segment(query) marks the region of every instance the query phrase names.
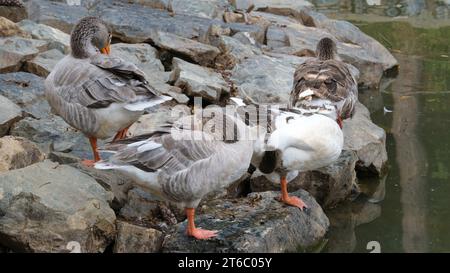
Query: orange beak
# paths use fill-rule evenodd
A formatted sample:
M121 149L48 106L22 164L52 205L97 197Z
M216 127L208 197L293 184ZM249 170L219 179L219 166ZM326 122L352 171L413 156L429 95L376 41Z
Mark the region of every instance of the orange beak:
M101 53L107 55L111 54L110 53L110 45L108 44L107 46L101 49Z

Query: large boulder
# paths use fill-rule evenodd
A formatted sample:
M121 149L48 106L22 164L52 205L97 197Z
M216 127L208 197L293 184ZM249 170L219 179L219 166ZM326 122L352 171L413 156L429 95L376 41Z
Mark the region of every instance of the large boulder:
M92 152L88 140L83 134L70 126L61 118L57 116L52 116L47 118L36 119L31 117L27 117L15 123L10 132L11 135L23 137L28 139L36 143L43 152L48 153L53 151L58 152L69 153L80 158L92 158ZM99 140L99 145L103 145L103 142Z
M181 87L188 96L199 96L209 101L218 102L222 95L229 94L230 88L227 82L223 79L222 75L210 69L184 61L178 58L173 58L173 69L170 78L170 82L174 83L175 86Z
M292 192L301 189L308 191L317 201L323 208L331 208L345 201L353 199L359 192L359 188L357 181L355 169L355 165L358 159L355 152L351 151L343 151L338 160L334 163L328 166L316 170L301 173L288 183L288 191ZM280 189L280 185L273 183L262 175L260 172L255 173L250 181L252 191L257 192Z
M5 136L0 139L0 173L11 170L23 168L30 165L44 160L45 156L39 149L37 145L26 139L18 137L10 136Z
M382 175L387 162L386 139L386 134L384 130L371 121L370 114L367 108L362 103L357 103L354 115L352 118L344 121L343 129L344 137L344 149L355 151L358 157L358 161L356 164L356 169L360 172L368 174L373 174Z
M43 77L47 77L56 65L65 55L60 51L56 49L51 49L53 50L46 51L39 54L31 60L26 62L24 68L26 71L37 75Z
M115 214L108 204L112 197L110 193L106 191L92 178L67 165L60 165L49 161L45 161L24 168L7 172L0 174L0 188L2 195L0 202L0 236L3 244L16 251L24 252L69 252L68 248L73 245L78 245L81 252L103 252L115 237Z
M130 224L122 221L117 221L117 235L114 246L113 251L115 253L148 253L159 252L161 248L164 237L163 233L155 229L142 227Z
M0 59L2 60L0 63L0 73L14 72L19 70L24 62L31 59L41 52L47 50L48 46L48 42L40 40L29 39L16 36L10 37L0 38Z
M165 32L158 31L154 31L151 36L151 40L153 44L159 48L174 52L175 55L180 55L186 57L195 62L201 65L206 66L212 66L216 57L220 52L218 48L192 40L173 34Z
M56 49L65 54L68 54L70 51L70 35L61 31L60 30L43 24L39 24L34 22L30 20L23 20L18 23L19 28L24 31L31 34L32 38L42 40L49 42L48 49Z
M18 72L16 73L0 74L0 95L5 96L19 106L26 113L34 117L39 118L49 117L51 115L49 106L45 98L44 91L44 79L31 73Z
M77 162L69 163L69 165L76 168L83 173L84 173L95 179L104 189L113 194L113 198L110 203L111 208L115 210L113 211L119 212L122 207L128 202L128 193L133 187L132 181L127 177L119 172L113 170L109 171L105 171L96 169L91 167L87 167L80 163L79 158ZM67 156L67 153L62 153L65 155L59 155L54 158L60 160L63 156ZM54 160L50 158L53 162Z
M14 123L22 118L22 112L20 108L6 97L0 95L0 137L3 136L8 133L11 127Z
M242 63L236 65L232 71L231 81L234 83L239 95L243 98L247 98L259 103L287 103L289 99L289 94L292 89L293 77L295 70L293 66L279 62L274 58L263 55L258 55L244 60Z
M300 197L308 204L309 209L303 212L298 208L286 206L275 199L280 193L274 192L250 193L247 198L218 200L212 201L201 208L196 218L196 225L200 227L219 231L218 237L208 240L196 240L186 236L186 221L177 226L177 231L167 236L163 246L163 252L240 252L244 253L253 252L295 252L312 248L321 243L328 229L329 223L328 219L313 197L306 192L301 190L292 194Z
M256 25L248 25L240 23L234 23L226 24L221 20L198 17L190 14L178 14L164 10L153 9L144 5L131 4L123 2L112 5L107 2L98 5L94 13L102 18L111 26L114 35L123 41L133 43L138 43L147 41L155 30L170 33L190 39L195 39L206 33L211 24L217 24L229 27L233 33L244 32L250 33L258 42L263 43L265 34L265 29Z

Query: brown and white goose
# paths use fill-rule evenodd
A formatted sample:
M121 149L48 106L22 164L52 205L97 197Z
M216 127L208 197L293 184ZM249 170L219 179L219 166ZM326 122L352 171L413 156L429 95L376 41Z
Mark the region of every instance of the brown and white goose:
M46 97L54 113L62 117L67 123L84 133L89 139L94 155L94 160L83 160L84 165L92 166L94 162L99 161L100 157L97 148L97 139L104 139L114 136L114 141L126 137L127 128L142 115L145 109L159 104L171 98L164 96L160 96L149 86L144 73L133 64L122 59L109 56L111 39L111 34L107 26L101 19L94 17L84 17L74 27L71 34L71 53L62 59L48 76L45 82L45 91Z
M357 83L346 64L338 59L337 54L337 50L335 42L329 38L323 38L318 42L316 50L316 58L307 61L298 67L294 75L294 85L290 95L289 104L289 108L300 108L304 110L310 109L312 113L325 105L333 104L337 109L338 113L338 123L342 128L342 119L350 118L353 114L358 95Z
M152 133L118 141L107 146L106 149L114 153L107 161L101 161L95 164L96 169L114 169L126 175L138 185L164 200L171 202L185 209L188 221L187 226L187 234L197 239L206 239L216 236L217 231L204 230L196 227L194 221L195 209L203 197L211 192L227 186L245 174L250 163L253 151L253 141L249 138L243 138L247 128L241 120L232 116L220 114L222 110L217 110L214 115L208 114L201 118L194 116L185 117L178 122L167 127L161 127ZM230 140L225 136L231 136Z

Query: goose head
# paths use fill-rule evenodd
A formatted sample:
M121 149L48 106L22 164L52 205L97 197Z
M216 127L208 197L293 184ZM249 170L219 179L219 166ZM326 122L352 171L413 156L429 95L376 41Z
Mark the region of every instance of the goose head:
M316 47L316 57L320 60L328 60L335 59L335 58L337 54L337 50L336 43L330 38L326 37L321 39L318 43Z
M84 17L75 25L72 31L70 45L71 45L72 55L76 58L81 58L79 59L88 58L96 53L108 54L110 53L111 33L105 22L100 19L96 17Z

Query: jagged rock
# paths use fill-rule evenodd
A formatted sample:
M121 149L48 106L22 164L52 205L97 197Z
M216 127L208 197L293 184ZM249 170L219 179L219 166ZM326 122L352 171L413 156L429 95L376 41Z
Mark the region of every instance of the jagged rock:
M187 39L170 33L158 31L154 31L151 37L151 41L158 47L175 53L176 54L187 57L195 62L205 66L212 66L216 57L220 52L217 48L210 45L205 44L197 42L193 40Z
M287 206L274 199L280 194L275 192L251 193L246 198L234 199L216 200L202 207L196 218L196 225L200 227L219 231L218 237L208 240L197 240L187 237L185 233L186 221L177 226L177 231L167 236L163 246L163 252L245 252L294 252L307 249L316 246L323 240L329 225L328 219L316 201L306 192L301 190L292 194L302 198L309 206L309 212L303 212L297 208Z
M122 221L117 221L117 235L113 251L115 253L150 253L159 252L161 248L164 237L163 233L155 229L142 227L130 224Z
M37 118L43 118L51 116L49 106L45 98L44 91L44 79L33 74L22 72L18 72L16 73L0 74L0 94L6 97L18 105L25 112Z
M167 105L162 105L158 107L150 110L150 112L141 116L129 129L128 134L131 136L146 134L153 132L159 127L168 123L172 123L174 122L183 116L191 115L191 110L188 106L182 105L178 105L174 107Z
M0 137L3 136L8 133L8 132L13 124L22 118L22 112L20 108L6 97L0 95Z
M288 190L291 192L300 189L304 189L314 196L317 201L322 207L327 208L333 207L342 202L354 198L359 193L359 189L356 178L355 165L358 159L355 152L351 151L343 151L337 161L329 166L321 168L317 170L300 173L298 176L288 183ZM250 182L252 192L258 192L272 190L280 190L279 184L275 184L268 180L260 172L255 172Z
M223 69L231 69L237 64L248 58L261 53L261 52L258 48L243 44L237 39L229 36L221 35L215 39L211 39L210 43L220 49L221 53L215 60L215 67Z
M210 101L219 101L221 95L230 93L230 89L227 83L223 78L221 74L215 72L210 69L187 62L177 58L173 58L173 69L170 78L170 82L173 82L175 86L177 86L183 89L188 96L199 96Z
M357 103L354 115L352 118L344 121L343 131L344 135L344 149L355 151L358 157L358 161L356 164L357 171L369 174L373 174L382 175L387 161L386 140L386 134L383 129L373 123L370 118L370 114L367 108L360 103Z
M260 55L251 57L236 65L232 71L232 75L231 80L234 84L239 94L243 98L249 98L254 101L260 103L287 103L289 99L289 95L292 88L293 77L295 70L292 66L279 62L274 58L263 55Z
M162 83L167 82L169 76L169 72L164 72L164 66L158 58L158 51L154 48L148 44L143 43L139 44L132 44L118 43L111 46L111 55L116 56L133 63L137 65L140 69L144 71L149 79L149 81L153 80L154 81L156 80Z
M24 70L42 77L47 77L48 75L56 65L65 55L56 49L51 49L53 50L46 51L37 55L36 57L31 60L26 62L25 65Z
M173 86L161 81L161 79L156 79L152 77L150 78L149 79L149 85L151 86L162 94L165 95L172 97L178 104L186 104L190 101L189 97L182 93L182 89L176 86ZM168 73L170 79L170 72L169 74Z
M0 187L3 197L0 201L0 209L2 217L0 219L0 235L3 244L15 251L26 252L69 252L68 247L72 245L80 245L80 252L103 252L115 236L115 214L108 204L112 198L111 194L106 191L92 178L67 165L60 165L49 161L45 161L21 169L10 171L0 174Z
M0 17L0 37L4 37L17 36L25 38L31 38L31 35L25 32L15 23L3 17Z
M48 42L39 40L29 39L15 36L11 37L0 38L0 58L2 61L0 64L0 73L14 72L19 70L23 63L24 62L31 59L41 52L47 50L48 46Z
M82 18L89 14L87 8L83 6L75 5L71 6L61 2L52 1L44 0L34 0L27 3L29 16L27 17L31 20L41 24L47 25L60 30L68 34L70 33L74 25Z
M127 195L129 190L133 188L132 181L128 178L122 174L116 171L109 171L105 172L91 167L87 167L83 165L78 161L78 162L69 165L76 168L80 171L90 176L96 180L104 189L113 194L113 198L110 203L111 208L118 212L126 203L128 199Z
M11 136L5 136L0 139L0 173L11 170L23 168L30 165L44 160L45 156L39 149L35 144L28 140L23 138Z
M260 43L264 43L265 29L256 25L236 24L227 24L220 20L204 18L183 14L174 14L164 10L152 9L145 6L122 3L117 3L113 6L107 3L98 6L98 11L94 13L99 16L107 22L111 27L115 36L123 41L133 43L138 43L147 41L155 30L175 34L190 39L194 39L199 37L209 29L210 25L215 24L226 26L230 28L233 34L240 32L248 32Z
M82 133L71 127L61 118L57 116L52 116L47 118L36 119L29 117L23 119L15 123L9 134L17 136L24 137L36 143L42 151L48 154L52 151L69 153L80 158L92 158L92 152L88 140ZM105 142L99 140L99 146Z
M18 23L18 26L24 31L31 34L32 38L42 40L49 42L48 49L56 49L65 54L68 54L70 50L70 35L61 31L60 30L43 24L39 24L34 22L30 20L23 20Z
M128 191L127 196L127 200L126 204L122 207L119 213L120 218L131 222L138 223L144 223L147 225L157 225L154 220L158 217L159 211L158 204L159 200L149 193L139 188L135 188Z
M11 2L15 2L14 4L10 5L5 5L5 3L3 3L0 7L0 17L4 17L14 22L17 22L27 18L28 14L26 7L23 4L16 0L17 1L9 1ZM17 5L15 4L18 3Z

